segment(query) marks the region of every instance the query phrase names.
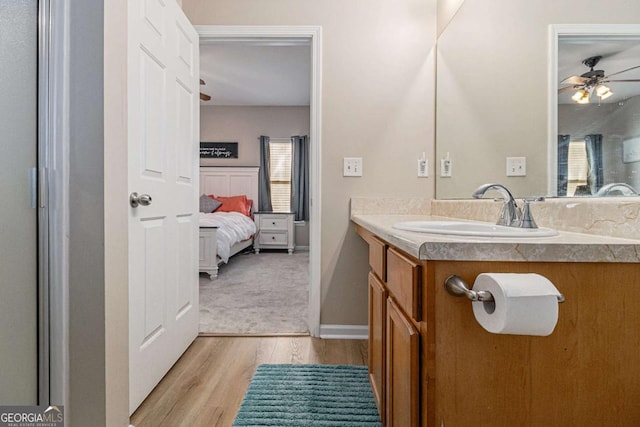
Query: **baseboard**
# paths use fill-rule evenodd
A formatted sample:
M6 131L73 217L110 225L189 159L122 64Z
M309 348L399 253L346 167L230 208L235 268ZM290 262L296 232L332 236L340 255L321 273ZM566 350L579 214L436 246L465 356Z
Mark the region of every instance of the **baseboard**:
M338 325L320 324L320 338L325 339L368 339L368 326L364 325Z
M309 246L304 246L296 245L295 247L295 251L304 252L308 252L309 250Z

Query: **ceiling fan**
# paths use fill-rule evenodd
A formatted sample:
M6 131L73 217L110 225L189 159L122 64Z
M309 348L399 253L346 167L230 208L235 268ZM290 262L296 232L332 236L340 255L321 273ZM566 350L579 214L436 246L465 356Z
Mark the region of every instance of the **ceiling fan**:
M592 56L582 61L583 64L591 69L587 72L577 76L571 76L561 81L560 84L568 84L569 86L558 89L558 95L573 90L577 91L571 98L578 103L585 104L589 103L590 97L594 92L603 100L613 95L611 89L605 85L605 83L614 82L640 82L640 79L613 80L609 78L611 77L640 67L640 65L628 68L608 75L602 70L594 70L594 68L602 58L602 56Z
M200 92L200 100L204 101L208 101L211 100L211 96L204 93ZM200 79L200 85L204 85L206 84L204 80L202 79Z

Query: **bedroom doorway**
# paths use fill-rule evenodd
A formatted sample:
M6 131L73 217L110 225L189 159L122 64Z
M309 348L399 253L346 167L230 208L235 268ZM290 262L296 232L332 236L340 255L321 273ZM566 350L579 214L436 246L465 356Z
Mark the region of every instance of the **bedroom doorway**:
M256 283L273 283L278 281L278 275L287 277L286 283L305 280L304 296L298 298L304 306L306 325L311 336L319 336L320 294L320 143L320 119L321 27L261 27L195 26L200 36L201 56L205 47L213 45L240 50L247 56L260 56L256 51L278 45L280 52L287 49L306 49L305 64L308 73L306 85L308 103L305 112L306 127L285 126L280 130L274 130L272 125L278 120L274 111L287 111L291 117L301 115L300 105L275 104L267 120L268 124L258 125L252 119L253 130L245 132L226 132L216 125L214 132L207 128L207 116L217 107L203 107L207 102L201 103L201 142L237 142L239 146L238 158L214 162L200 162L203 164L236 167L260 165L259 140L260 135L269 136L274 142L285 143L293 136L306 134L309 140L309 217L307 221L295 221L296 248L290 256L286 250L260 250L258 255L237 255L226 265L221 266L218 278L212 282L222 283L222 279L244 282L249 288L244 295L257 294ZM251 117L250 112L240 103L227 102L230 111L215 110L221 120L243 129L252 127L237 122L238 116ZM227 95L215 89L215 74L201 72L201 91L205 96L212 96L214 103ZM252 88L248 84L235 86L236 94L241 97L261 96L251 92ZM267 291L258 297L263 305L269 306L269 298L279 299ZM251 141L253 153L248 153L243 142ZM230 65L221 60L216 65L224 70ZM275 56L274 60L284 62L288 60L286 56ZM242 268L242 264L248 265L256 272L252 273ZM275 326L270 332L257 334L278 334ZM279 88L281 93L289 89L286 85ZM284 306L281 310L293 310ZM262 85L271 85L263 80ZM297 67L301 61L291 65ZM277 315L274 319L278 325Z

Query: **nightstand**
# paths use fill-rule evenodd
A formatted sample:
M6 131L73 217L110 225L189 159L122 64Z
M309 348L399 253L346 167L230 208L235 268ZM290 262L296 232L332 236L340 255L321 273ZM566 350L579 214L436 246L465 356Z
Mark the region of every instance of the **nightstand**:
M293 253L295 244L294 225L294 213L259 212L255 212L254 219L257 227L256 236L254 240L254 249L257 255L261 249L287 249L290 255Z

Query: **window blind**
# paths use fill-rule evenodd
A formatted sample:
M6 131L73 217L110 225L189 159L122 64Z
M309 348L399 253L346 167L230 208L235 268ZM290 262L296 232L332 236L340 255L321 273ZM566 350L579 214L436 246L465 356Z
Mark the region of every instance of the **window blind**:
M291 207L292 152L292 146L291 142L270 142L270 172L271 194L272 207L274 212L291 212Z
M587 185L588 167L585 140L580 140L578 141L572 141L569 143L568 162L568 176L567 195L574 195L577 185Z

